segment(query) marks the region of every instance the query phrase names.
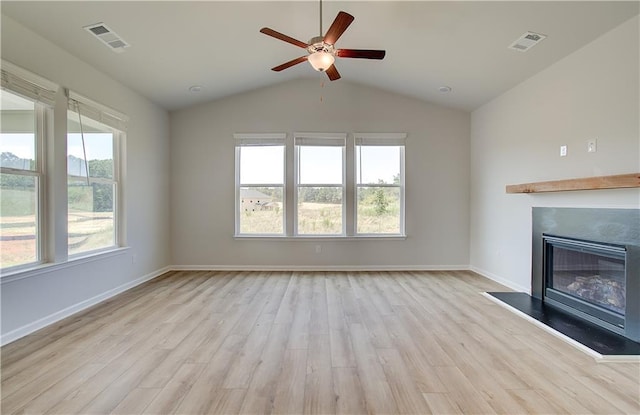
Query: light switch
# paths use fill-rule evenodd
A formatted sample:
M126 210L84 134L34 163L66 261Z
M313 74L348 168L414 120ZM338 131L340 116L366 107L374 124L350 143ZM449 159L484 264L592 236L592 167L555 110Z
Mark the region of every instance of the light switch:
M563 157L567 156L567 147L566 145L562 145L560 148L560 156Z

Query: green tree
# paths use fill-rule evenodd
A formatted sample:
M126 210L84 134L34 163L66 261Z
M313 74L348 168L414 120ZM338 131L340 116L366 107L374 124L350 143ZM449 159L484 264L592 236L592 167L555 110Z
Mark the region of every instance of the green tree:
M388 210L389 202L387 198L383 189L379 189L375 192L374 201L375 213L379 216L387 212Z

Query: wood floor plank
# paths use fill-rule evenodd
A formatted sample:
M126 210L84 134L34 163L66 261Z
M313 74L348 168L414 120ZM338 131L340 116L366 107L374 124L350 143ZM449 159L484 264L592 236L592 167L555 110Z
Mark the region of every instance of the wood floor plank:
M344 367L337 367L332 369L334 392L336 396L336 414L350 415L355 414L362 414L367 413L366 399L361 385L359 376L356 368Z
M105 364L87 364L80 367L68 376L55 383L54 385L46 389L44 387L40 390L40 394L36 391L27 391L23 397L15 396L2 400L2 412L7 413L44 413L53 405L59 402L65 396L76 390L85 382L92 378L98 372L104 368ZM27 404L18 409L11 405L17 405L24 404L27 400ZM29 400L29 397L34 397Z
M461 369L455 366L438 366L435 369L438 376L447 387L448 391L448 395L452 402L465 414L493 414L497 413L488 403L469 380L465 376Z
M333 392L333 383L331 368L331 352L329 334L310 334L308 353L306 357L306 371L304 401L304 414L326 414L335 412L335 396Z
M159 362L169 353L165 350L151 350L138 360L97 394L92 400L82 407L79 407L82 401L71 400L66 402L58 408L58 413L108 413L115 409L131 390L135 388L143 377Z
M303 413L306 384L307 350L303 349L287 349L284 356L282 364L282 370L277 378L272 413L277 414L299 414Z
M451 414L463 415L463 413L459 407L451 401L447 393L424 393L423 396L425 400L429 406L431 413L436 414L446 414L453 415Z
M253 373L260 361L261 353L269 337L269 334L272 328L273 316L265 315L259 318L250 334L247 337L239 353L233 361L224 381L223 386L225 389L248 388Z
M291 327L291 323L287 324L273 324L265 345L262 349L256 352L259 360L253 372L250 367L246 369L246 375L250 376L250 382L245 386L247 393L241 408L241 413L267 413L271 411L276 390L277 383L274 380L278 378L283 369L285 350L289 331ZM244 386L240 383L224 382L224 388L241 388Z
M110 412L113 415L127 415L142 414L147 406L157 397L161 390L157 388L135 388L129 392L125 398Z
M398 413L398 408L392 392L386 377L378 359L378 356L372 344L366 329L362 324L351 324L350 331L353 342L354 352L356 357L358 374L364 394L368 411L381 414L390 413Z
M224 402L230 397L237 398L237 394L229 395L222 386L225 379L232 365L246 341L246 337L233 334L229 334L224 341L214 354L192 386L187 394L177 409L177 413L202 414L211 413L212 409Z
M640 414L640 363L601 363L482 296L481 291L507 289L470 271L344 272L255 271L179 271L166 274L2 348L0 411L4 414L242 414L279 413L300 414L495 413Z
M365 289L362 279L367 278L367 274L364 275L356 273L348 276L355 293L360 313L360 317L367 329L372 345L376 348L387 348L392 347L392 342L382 320L382 316L377 309L369 294Z
M413 380L399 352L395 349L378 349L377 352L382 364L383 369L390 387L400 414L427 414L432 413L419 388Z
M311 300L313 295L312 288L312 280L309 275L301 274L296 280L298 285L297 292L298 290L295 310L293 314L293 320L288 343L287 348L292 349L308 349L309 326L311 315Z
M408 370L411 378L420 391L424 393L446 393L447 389L435 373L434 364L430 363L430 351L428 348L429 342L425 341L426 334L418 331L409 331L403 320L396 315L385 317L385 322L394 341L394 345ZM396 307L396 310L404 308Z
M144 413L153 414L170 414L175 413L180 404L202 372L204 368L205 364L199 363L185 363L176 370L174 375L170 380L159 392L146 408L144 408Z

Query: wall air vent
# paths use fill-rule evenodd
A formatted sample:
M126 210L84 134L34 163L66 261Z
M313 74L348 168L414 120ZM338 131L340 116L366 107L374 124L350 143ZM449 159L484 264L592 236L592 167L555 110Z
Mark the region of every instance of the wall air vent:
M532 32L526 32L507 48L523 52L527 51L531 48L546 38L546 35L541 34Z
M124 51L124 49L130 47L130 44L129 44L102 22L86 26L83 28L86 30L97 38L103 43L111 50L115 52L120 53Z

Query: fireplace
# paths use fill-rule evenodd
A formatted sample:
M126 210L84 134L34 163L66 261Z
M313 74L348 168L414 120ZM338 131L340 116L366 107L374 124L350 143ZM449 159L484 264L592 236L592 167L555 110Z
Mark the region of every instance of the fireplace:
M628 209L533 208L532 296L541 300L544 304L600 326L634 341L640 341L640 210Z
M600 325L606 325L613 331L624 334L626 307L626 247L624 246L573 239L543 234L543 243L544 278L545 284L544 298L547 303L565 310Z

